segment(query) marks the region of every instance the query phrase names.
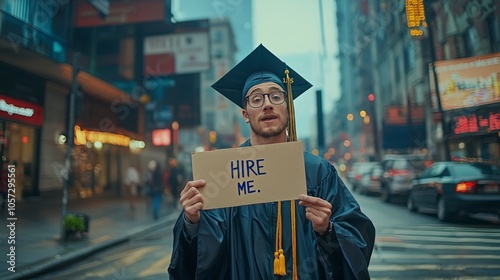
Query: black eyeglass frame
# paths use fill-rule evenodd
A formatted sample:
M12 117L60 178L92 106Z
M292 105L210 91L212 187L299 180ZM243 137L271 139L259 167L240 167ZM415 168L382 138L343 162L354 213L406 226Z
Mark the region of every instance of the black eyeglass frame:
M265 97L267 96L268 100L274 105L280 105L284 103L286 101L287 97L287 93L284 91L279 90L275 90L273 91L265 94L259 93L251 94L247 96L244 98L246 103L251 107L254 108L260 108L264 105L265 101ZM249 102L249 98L253 95L257 95L262 96L262 104L259 106L255 107L251 105L251 102ZM282 101L278 103L274 103L274 102L270 97L271 93L272 94L278 92L279 92L283 94L283 101Z

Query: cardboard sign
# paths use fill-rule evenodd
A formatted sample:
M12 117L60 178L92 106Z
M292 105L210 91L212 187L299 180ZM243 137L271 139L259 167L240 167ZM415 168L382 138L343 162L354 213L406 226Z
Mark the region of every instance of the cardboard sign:
M253 146L202 152L192 154L192 164L193 176L195 180L202 179L206 180L206 186L199 189L204 199L203 209L210 209L270 202L291 200L298 199L299 195L306 193L306 182L302 142L286 142L283 143Z

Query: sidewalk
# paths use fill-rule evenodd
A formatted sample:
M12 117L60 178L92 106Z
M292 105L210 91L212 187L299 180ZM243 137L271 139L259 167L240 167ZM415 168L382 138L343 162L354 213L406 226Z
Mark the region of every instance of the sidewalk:
M89 235L81 239L62 242L60 238L60 221L62 210L62 190L60 194L46 195L17 202L15 208L15 236L8 226L12 221L7 218L7 209L2 209L0 216L2 220L0 235L0 279L27 279L69 263L79 260L96 252L127 241L132 237L175 222L180 211L167 206L165 202L162 204L161 219L155 220L144 198L138 199L134 210L129 208L127 197L112 193L101 194L90 198L69 199L67 205L67 212L83 212L90 216ZM15 246L15 273L7 269L12 266L8 262L11 258L11 246Z

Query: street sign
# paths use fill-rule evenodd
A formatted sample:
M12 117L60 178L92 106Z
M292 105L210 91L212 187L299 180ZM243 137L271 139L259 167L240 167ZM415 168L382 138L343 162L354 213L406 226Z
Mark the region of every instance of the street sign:
M105 19L109 14L110 9L110 5L109 0L88 0L89 4L91 4L98 12L101 19Z
M406 7L407 25L409 29L410 35L412 37L419 39L425 38L427 35L427 26L425 14L425 9L424 5L423 0L406 0Z

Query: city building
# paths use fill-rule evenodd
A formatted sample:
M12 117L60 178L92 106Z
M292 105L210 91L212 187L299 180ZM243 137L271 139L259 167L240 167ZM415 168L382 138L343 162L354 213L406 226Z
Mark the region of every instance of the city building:
M72 191L85 196L89 193L112 187L120 181L120 173L118 169L119 155L130 154L129 142L142 141L142 136L137 126L132 128L129 124L137 124L138 113L133 113L117 122L117 116L109 113L114 109L129 108L131 112L137 112L137 103L132 100L126 92L116 87L82 67L79 72L73 72L72 31L76 1L1 1L0 12L0 101L0 119L1 137L0 152L3 160L16 167L16 199L39 195L44 192L62 189L64 165L66 151L63 138L67 135L69 115L68 104L69 94L74 88L80 98L77 122L83 121L78 138L87 144L75 146L74 168L82 172L73 176ZM101 155L99 162L93 165L80 164L83 156L77 151L82 147L87 147L88 142L96 149L94 156ZM97 112L106 112L99 120L102 126L96 126ZM93 115L93 120L84 117L90 110Z
M16 167L16 197L20 199L62 189L64 182L68 129L74 132L75 145L72 151L72 169L70 173L70 194L82 197L90 196L108 190L120 192L124 170L131 163L138 164L144 169L150 158L166 164L167 152L164 147L153 143L148 118L147 106L159 85L170 85L171 79L162 79L158 73L146 67L149 53L145 53L145 40L147 36L165 35L179 31L179 27L171 23L170 0L120 1L106 1L109 5L99 6L86 0L70 1L26 1L0 1L0 142L0 152L3 160ZM191 111L185 107L168 104L176 108L172 116L179 117L178 122L193 120L198 126L199 114L187 115L181 113ZM76 96L76 105L72 111L69 105L70 96ZM153 70L162 70L172 62L166 54L166 63ZM175 74L188 72L189 65L182 65ZM206 38L205 48L208 49L208 34L200 38ZM200 74L197 69L190 68L191 73ZM182 103L187 99L170 98ZM166 113L156 119L163 122ZM208 53L204 68L208 69ZM74 126L70 118L74 111ZM192 93L198 98L199 90ZM178 86L182 83L179 77ZM193 79L199 83L199 78ZM191 84L190 80L183 82Z
M218 95L209 86L224 74L221 65L228 71L234 66L236 62L240 61L254 49L252 23L253 9L251 0L239 1L215 1L193 0L189 1L173 0L172 5L172 12L175 20L180 21L210 19L211 25L216 29L226 29L226 22L230 23L231 33L227 37L219 35L230 31L211 31L211 44L215 44L212 53L214 72L202 73L202 79L205 83L202 90L204 96ZM202 119L203 124L199 132L205 135L203 139L204 143L210 143L209 133L213 130L211 140L218 142L215 147L228 147L231 141L237 144L242 142L241 137L249 137L250 129L238 112L235 119L233 115L235 106L226 102L222 97L217 97L214 106L222 106L215 110L213 106L204 104L207 108Z
M212 89L211 85L228 72L235 64L235 57L236 47L232 27L228 19L222 19L216 18L210 20L210 38L211 60L211 68L207 71L201 72L201 86L202 120L199 132L203 140L203 145L205 149L218 148L228 148L237 145L241 142L241 132L239 128L240 108Z
M348 163L355 160L367 160L375 155L375 150L372 142L367 142L367 136L373 135L372 125L364 123L365 116L360 115L361 111L369 111L367 99L369 94L373 92L372 83L372 74L369 69L371 60L367 36L365 27L367 16L366 7L362 10L361 6L367 4L362 1L337 1L336 14L339 48L340 86L341 94L339 99L336 103L335 110L328 116L329 122L333 127L327 132L331 134L332 143L327 143L336 149L333 162L340 163Z
M356 113L368 107L367 114L371 116L369 129L357 127L360 150L376 157L389 153L423 153L435 160L469 158L500 162L500 142L498 122L500 110L498 92L498 82L500 31L498 1L414 1L409 8L403 1L374 1L360 0L347 4L343 1L337 1L337 22L339 33L342 100L348 105L333 118L345 120L345 114L352 113L356 120ZM350 136L347 122L334 132L338 140ZM411 13L411 19L421 19L413 22L407 19L407 13ZM361 153L352 157L359 160ZM358 104L350 100L359 100ZM363 144L363 139L369 140Z

